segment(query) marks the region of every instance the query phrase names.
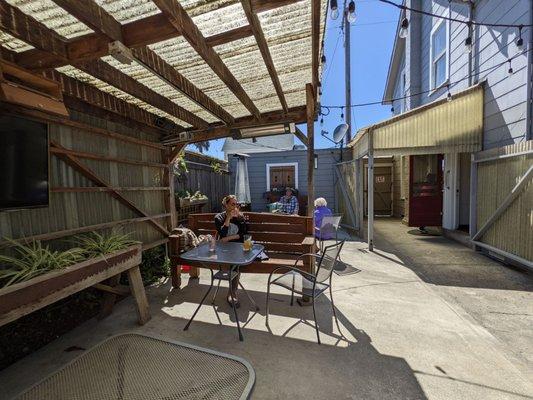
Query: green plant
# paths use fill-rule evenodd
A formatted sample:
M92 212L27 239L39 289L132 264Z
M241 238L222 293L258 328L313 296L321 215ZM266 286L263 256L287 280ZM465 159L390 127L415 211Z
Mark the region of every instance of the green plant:
M178 176L178 177L184 174L188 173L188 169L187 164L185 160L184 155L182 152L176 159L173 165L173 169L174 175Z
M28 245L24 245L10 239L6 239L12 243L16 256L0 255L0 263L7 268L0 269L0 282L2 282L4 287L16 283L26 281L33 278L51 271L63 269L84 259L84 253L83 249L75 248L64 251L56 251L50 250L48 246L42 246L41 241L35 241Z
M212 161L211 164L211 166L213 170L216 174L222 175L224 171L223 170L220 163L215 161Z
M129 234L124 234L114 231L107 235L93 231L87 235L75 237L75 241L79 247L83 250L84 254L87 258L91 258L100 256L124 249L139 242L132 240Z

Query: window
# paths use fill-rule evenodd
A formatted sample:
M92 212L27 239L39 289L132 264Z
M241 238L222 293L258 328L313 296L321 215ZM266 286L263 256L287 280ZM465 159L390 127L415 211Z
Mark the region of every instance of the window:
M431 35L430 51L431 55L430 76L432 89L436 89L445 83L448 78L447 54L448 52L447 25L442 19L433 29Z
M268 163L266 166L266 175L267 191L278 190L283 192L286 187L291 187L298 190L298 163Z

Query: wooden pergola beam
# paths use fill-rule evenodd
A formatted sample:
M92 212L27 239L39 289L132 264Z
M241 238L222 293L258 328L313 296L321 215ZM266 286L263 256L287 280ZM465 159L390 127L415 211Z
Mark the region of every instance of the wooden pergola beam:
M257 43L277 94L284 113L288 111L288 108L284 93L269 50L259 19L252 9L252 0L241 0L241 3Z
M137 61L147 69L171 86L182 93L201 107L217 117L225 123L230 124L234 122L234 118L224 109L210 98L202 91L194 85L174 68L160 57L153 51L146 46L133 50L133 54Z
M210 126L208 129L190 132L191 138L185 142L179 140L179 137L167 137L163 139L163 143L168 146L176 146L185 143L192 143L223 138L233 136L238 133L238 130L249 127L271 125L290 123L303 123L307 121L306 106L290 108L287 113L281 113L277 111L261 114L260 118L256 119L252 116L237 118L232 126Z
M5 1L0 1L0 29L21 40L32 45L36 48L50 54L53 58L57 58L63 62L67 62L68 55L67 50L66 43L56 32L52 31L32 17L25 14L16 7L12 6Z
M74 64L77 68L96 78L109 84L151 105L196 127L207 127L208 123L187 110L178 105L169 99L161 95L127 75L103 61L99 60L90 61Z
M311 0L311 32L312 42L311 46L312 62L312 81L314 93L318 93L318 88L319 78L318 76L319 64L320 40L319 42L320 34L320 0Z
M202 92L154 52L145 45L133 50L133 54L137 61L150 71L175 89L181 92L197 104L227 123L232 123L233 119L231 115ZM107 11L92 0L83 3L73 0L52 0L58 5L82 22L90 27L97 32L114 41L124 42L122 30L122 25L110 14Z
M44 73L45 76L62 84L63 93L68 96L64 98L68 107L70 107L69 101L69 96L96 107L106 110L123 118L139 122L139 123L160 129L156 124L158 116L114 96L108 93L102 91L93 86L70 77L55 70L51 70ZM182 130L181 126L176 127Z
M16 61L18 65L32 69L43 69L54 68L69 64L67 58L73 62L99 58L109 55L108 45L110 40L97 32L70 39L66 44L66 50L62 56L54 53L46 52L39 48L25 51L17 55ZM180 36L181 32L174 27L162 12L121 25L122 41L128 48L135 48L156 43ZM253 33L249 25L206 38L206 42L211 47L247 37L252 36ZM252 0L252 6L254 13L263 12L294 3L300 0ZM65 4L78 3L74 0L58 0ZM38 35L33 32L26 32L26 35ZM23 30L25 24L16 24ZM24 40L21 36L17 38Z
M314 212L313 208L314 202L314 126L316 94L314 91L314 86L308 83L306 86L306 105L307 127L307 137L308 141L307 152L308 157L307 161L308 165L308 185L307 192L308 198L307 215L312 217Z
M118 40L118 41L123 42L122 27L118 21L95 2L91 0L81 2L78 0L53 0L56 4L98 33L100 33L108 37L114 41Z
M297 127L295 129L294 135L307 147L309 146L308 139L306 135Z
M187 41L234 94L239 100L251 113L254 117L259 118L260 112L238 81L229 70L216 51L206 43L206 40L191 18L177 0L152 0L167 17L176 30L180 31Z

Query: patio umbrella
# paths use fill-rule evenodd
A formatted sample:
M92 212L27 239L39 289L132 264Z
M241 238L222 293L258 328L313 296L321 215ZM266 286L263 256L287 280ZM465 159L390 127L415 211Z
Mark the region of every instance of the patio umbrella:
M250 204L251 202L247 163L247 159L249 156L245 154L236 154L233 156L237 158L236 174L235 179L235 195L239 203Z

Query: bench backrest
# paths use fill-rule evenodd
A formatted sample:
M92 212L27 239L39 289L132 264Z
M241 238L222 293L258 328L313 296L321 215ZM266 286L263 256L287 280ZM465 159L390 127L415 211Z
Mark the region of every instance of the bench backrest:
M309 217L280 215L268 213L262 213L246 212L244 213L248 218L248 231L254 241L264 244L267 250L283 252L288 252L301 253L306 251L302 243L307 236L313 235L313 219ZM197 234L215 234L215 229L214 218L216 214L212 213L203 213L201 214L190 214L188 227Z

